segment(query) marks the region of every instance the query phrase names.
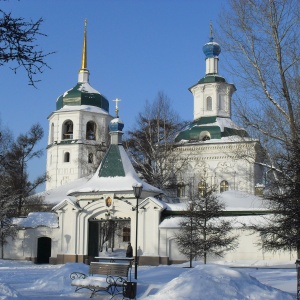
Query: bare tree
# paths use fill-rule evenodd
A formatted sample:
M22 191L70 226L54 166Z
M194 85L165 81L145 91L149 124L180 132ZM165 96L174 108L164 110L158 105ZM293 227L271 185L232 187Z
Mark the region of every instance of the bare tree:
M266 150L269 161L266 165L266 173L274 176L268 176L270 207L274 213L269 220L268 226L256 228L265 235L264 244L267 250L296 249L300 256L300 228L298 219L300 214L300 162L299 158L300 148L299 138L300 130L300 103L299 99L300 93L299 85L300 79L299 69L300 55L299 31L300 27L300 8L299 1L295 0L231 0L228 11L223 10L220 21L222 25L219 36L219 40L222 45L222 49L226 50L231 69L236 76L235 80L240 92L235 100L235 108L244 126L257 136Z
M145 106L144 111L140 113L136 121L136 125L135 129L128 132L127 137L124 142L125 147L131 156L136 171L142 175L147 182L162 189L172 189L173 185L176 180L176 175L185 163L182 161L176 163L177 157L173 151L175 146L174 140L178 132L184 127L185 123L180 121L179 115L171 108L171 104L169 99L163 92L159 92L156 98L151 104L148 101Z
M86 155L82 155L78 160L79 163L83 166L84 170L84 174L87 176L94 174L96 171L105 155L106 152L109 147L110 143L109 139L107 137L106 142L97 143L99 142L90 141L90 143L86 143L85 146L84 150Z
M17 18L13 17L11 13L6 13L2 10L0 10L1 17L0 20L0 66L7 64L11 66L10 68L16 73L20 67L25 69L29 80L29 84L34 86L39 80L35 79L36 74L43 73L44 67L49 68L48 64L45 62L45 58L52 53L46 53L39 49L36 43L38 37L47 35L39 31L43 20L42 18L36 21L25 21L24 18L19 17Z
M236 246L236 237L231 233L232 229L231 222L222 218L222 213L226 206L218 199L214 188L208 187L205 182L203 185L203 189L196 193L192 192L185 215L180 223L180 231L175 235L179 250L183 254L190 259L190 267L192 267L192 260L197 257L202 257L205 265L206 264L208 255L223 257L224 253L235 248Z
M282 154L283 150L289 152L293 149L297 149L299 145L299 88L297 82L299 82L299 70L300 48L298 35L300 23L299 5L298 1L290 0L273 1L269 0L230 0L230 10L221 14L221 32L219 36L220 43L227 53L228 60L231 64L232 70L236 76L237 85L241 91L235 101L235 107L241 120L246 128L255 129L252 133L258 135L265 144L272 155L272 159L276 160L278 155Z

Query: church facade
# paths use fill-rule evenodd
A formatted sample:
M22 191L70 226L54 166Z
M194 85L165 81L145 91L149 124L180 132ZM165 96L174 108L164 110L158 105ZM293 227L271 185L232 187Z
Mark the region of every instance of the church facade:
M178 195L184 197L186 193L186 188L192 187L200 191L204 189L208 186L212 187L216 187L219 192L234 190L242 191L251 194L257 194L261 188L263 183L263 168L261 163L263 162L263 152L258 141L249 137L247 132L232 121L231 100L233 94L236 90L235 86L227 81L219 73L218 66L219 56L221 49L220 45L214 41L211 33L210 41L204 45L203 50L205 56L206 66L205 76L201 79L189 89L193 96L194 100L194 120L175 138L178 145L176 149L178 159L187 161L186 166L178 177L179 187Z
M138 249L139 265L157 265L183 262L188 260L178 250L175 237L188 203L188 189L196 189L200 193L209 186L216 186L221 198L226 204L225 218L230 218L235 227L232 234L239 235L239 247L224 257L226 261L245 260L288 260L293 258L291 253L272 254L263 252L256 244L263 239L258 235L248 235L247 224L263 221L263 216L268 213L261 198L254 195L257 187L261 187L263 176L263 170L260 166L261 160L259 142L250 138L245 130L236 125L231 119L231 97L235 90L234 85L227 82L218 72L218 61L221 47L211 39L203 48L206 59L206 75L190 88L194 98L194 120L176 137L178 160L187 160L186 166L178 176L178 202L165 196L161 190L143 181L136 173L122 144L123 123L119 116L118 99L116 99L116 115L114 119L109 113L109 105L107 99L89 85L89 73L86 63L86 30L85 28L82 62L77 85L56 100L56 110L49 117L49 134L47 152L47 168L49 179L44 196L46 203L53 205L52 212L44 213L38 212L29 214L27 218L14 220L19 229L17 238L8 242L3 248L4 258L25 259L40 263L90 262L108 250L113 257L115 253L125 253L128 242ZM97 151L104 144L107 151L91 177L86 177L96 159ZM138 199L134 196L133 187L138 184L143 186L142 193ZM105 141L108 131L110 135L110 142ZM208 257L209 261L215 261L217 257Z

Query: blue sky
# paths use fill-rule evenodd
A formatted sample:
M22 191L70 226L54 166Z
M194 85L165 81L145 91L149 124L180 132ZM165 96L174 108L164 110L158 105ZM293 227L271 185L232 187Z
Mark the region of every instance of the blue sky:
M1 8L6 12L11 12L13 16L36 20L41 16L44 20L41 30L48 37L41 37L38 42L43 51L53 51L57 52L47 58L47 62L51 67L37 77L43 81L37 84L37 89L29 86L25 72L20 70L16 75L10 70L8 65L1 67L1 78L2 88L0 118L3 126L11 128L15 136L26 132L35 123L39 122L45 130L45 136L39 145L43 149L47 147L48 124L47 117L54 111L57 97L76 85L81 62L81 56L83 37L84 19L88 20L87 32L88 44L88 68L90 72L90 84L110 101L110 113L114 116L114 99L118 97L123 101L119 103L120 115L125 124L124 130L131 129L138 113L142 110L146 100L152 101L159 91L163 91L171 100L174 108L184 120L193 120L193 96L187 89L205 75L205 62L202 47L209 39L209 24L211 20L217 31L219 15L223 6L227 4L227 0L105 0L20 0L1 1ZM31 163L29 170L31 178L43 173L46 167L46 152L43 157ZM221 52L219 71L230 83L230 80L222 70L222 54Z

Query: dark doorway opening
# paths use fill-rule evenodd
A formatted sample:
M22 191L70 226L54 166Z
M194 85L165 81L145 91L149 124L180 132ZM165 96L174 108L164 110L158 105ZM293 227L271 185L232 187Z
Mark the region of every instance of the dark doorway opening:
M51 238L45 237L41 237L39 238L38 238L37 257L37 263L40 264L47 264L49 263L49 259L51 256Z
M121 246L122 249L126 249L125 247L130 239L130 219L124 220L115 220L109 219L111 220L90 220L89 223L88 253L88 256L92 257L99 256L99 252L106 251L107 249L106 247L110 248L113 251Z

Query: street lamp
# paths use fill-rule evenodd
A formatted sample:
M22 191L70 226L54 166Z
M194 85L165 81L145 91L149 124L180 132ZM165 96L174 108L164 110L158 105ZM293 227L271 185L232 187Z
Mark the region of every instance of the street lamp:
M299 300L300 298L300 259L297 259L295 263L296 264L297 276L297 298L295 299Z
M138 230L138 199L140 198L143 187L141 183L137 183L132 186L133 187L134 195L136 199L136 209L135 207L136 213L136 228L135 245L135 279L137 279L137 264L138 266L137 257L137 248Z

